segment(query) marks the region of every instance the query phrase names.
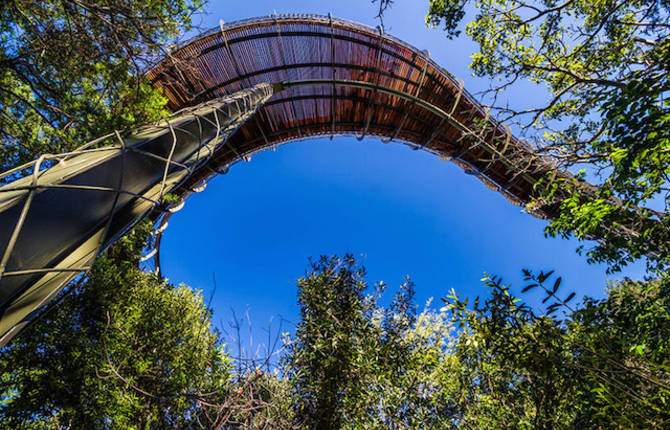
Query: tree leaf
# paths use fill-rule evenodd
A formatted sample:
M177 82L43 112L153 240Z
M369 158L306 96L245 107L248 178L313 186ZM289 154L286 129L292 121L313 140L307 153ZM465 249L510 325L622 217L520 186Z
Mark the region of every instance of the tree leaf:
M538 282L542 283L554 273L554 270L552 270L546 273L542 272L538 275Z
M538 286L538 284L530 284L522 289L522 293L525 293Z
M562 279L561 277L558 277L554 283L554 285L552 290L552 294L555 294L558 290L561 283Z

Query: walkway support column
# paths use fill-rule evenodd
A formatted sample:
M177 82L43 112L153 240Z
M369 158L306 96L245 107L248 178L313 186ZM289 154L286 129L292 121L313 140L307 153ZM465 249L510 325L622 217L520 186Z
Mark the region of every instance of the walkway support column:
M213 153L226 143L227 139L273 95L273 87L265 82L250 88L183 110L155 124L137 129L125 135L115 132L87 144L75 151L57 155L43 155L38 160L0 175L0 180L19 178L0 188L0 346L4 345L71 281L86 274L101 251L118 239L152 211L165 206L164 196L179 187L196 171L209 161Z

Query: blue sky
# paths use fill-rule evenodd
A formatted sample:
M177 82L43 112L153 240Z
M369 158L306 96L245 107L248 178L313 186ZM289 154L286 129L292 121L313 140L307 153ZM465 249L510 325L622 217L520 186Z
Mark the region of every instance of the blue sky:
M575 290L579 295L603 296L607 277L603 266L587 265L585 257L575 254L576 241L543 238L544 222L529 216L456 166L421 151L413 151L401 144L383 144L373 137L360 142L351 137L332 140L322 139L289 144L234 166L227 175L212 179L205 192L192 196L181 211L172 217L164 236L161 252L162 272L172 281L203 289L206 297L211 293L213 272L218 284L212 303L216 325L229 320L233 308L238 315L249 309L255 331L263 329L271 318L287 320L289 325L298 319L295 279L305 273L310 255L352 252L367 267L370 283L383 279L392 291L409 274L417 284L417 303L444 296L452 288L468 297L485 293L480 280L484 272L501 276L519 293L523 286L520 269L555 270L564 278L564 292ZM489 86L489 82L471 76L468 66L474 47L465 37L450 42L441 31L427 29L424 24L428 0L398 0L385 19L387 32L431 53L432 58L462 80L473 94ZM203 28L217 27L219 19L229 21L274 13L327 13L375 26L376 7L365 0L329 2L314 0L310 1L212 1L200 23ZM509 93L512 103L541 102L547 96L540 89L526 85ZM644 270L639 263L618 276L642 277ZM539 303L536 296L523 294L530 303Z

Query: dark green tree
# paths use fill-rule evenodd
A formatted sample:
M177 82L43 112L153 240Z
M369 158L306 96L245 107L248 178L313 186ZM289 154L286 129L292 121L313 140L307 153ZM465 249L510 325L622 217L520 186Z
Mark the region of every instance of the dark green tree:
M165 46L168 41L191 26L191 17L202 5L202 0L160 0L151 2L127 0L47 0L43 1L9 0L0 2L0 172L21 164L42 153L58 153L70 150L115 129L122 130L159 118L166 114L164 107L166 101L143 77L144 70L160 55L166 53Z
M579 347L580 364L585 370L584 385L590 388L578 399L583 405L583 412L578 425L608 428L661 428L670 424L670 416L667 405L670 400L670 292L670 278L648 281L624 281L609 287L606 299L601 300L585 299L583 306L571 313L568 325L568 342Z
M447 377L456 366L448 357L451 326L440 314L427 310L417 315L413 299L414 284L409 280L403 283L390 306L385 308L377 303L386 286L379 282L369 293L364 269L349 255L341 259L336 257L322 257L312 264L310 273L297 281L301 316L294 336L289 343L284 361L284 376L293 390L295 399L294 422L306 428L445 428L450 426L453 409L451 378Z
M670 330L668 279L641 282L623 281L609 289L606 299L598 300L586 298L580 306L571 308L572 293L563 299L559 295L560 277L548 282L550 273L541 273L537 276L527 273L528 284L525 289L542 288L546 291L547 313L539 314L510 293L509 289L498 277L485 280L491 292L482 304L478 298L471 307L454 293L444 299L460 332L454 353L459 363L459 423L465 427L482 428L662 428L670 422L670 415L666 406L670 398L670 352L668 345ZM554 316L560 308L564 310L564 317Z
M290 344L289 370L300 399L297 405L297 415L303 419L302 424L310 428L322 429L341 428L360 402L361 390L368 370L358 371L367 366L363 343L370 340L371 325L369 320L372 309L365 303L365 272L356 266L353 257L348 256L343 260L323 257L312 264L312 272L298 280L298 300L300 307L300 321L296 327L295 341Z
M150 226L144 223L139 232L108 251L83 284L73 286L54 309L0 353L2 381L0 419L4 427L144 428L187 427L199 421L204 407L220 410L222 390L228 379L228 359L218 345L216 333L211 330L208 311L200 295L183 286L172 286L162 279L138 269L139 251L143 248ZM121 130L164 116L166 100L145 81L142 73L158 56L166 53L164 46L179 33L190 28L192 15L202 4L201 0L117 1L12 1L0 3L0 171L16 166L42 153L55 153L70 150L95 137L115 129Z
M207 409L219 410L215 406L225 399L230 379L231 364L210 324L210 313L199 294L184 286L174 286L153 274L138 269L139 254L150 230L150 224L146 223L112 248L97 262L88 279L64 296L59 304L36 323L26 329L0 353L0 374L2 381L0 415L0 426L4 428L138 428L194 428L199 420L207 424L202 412Z

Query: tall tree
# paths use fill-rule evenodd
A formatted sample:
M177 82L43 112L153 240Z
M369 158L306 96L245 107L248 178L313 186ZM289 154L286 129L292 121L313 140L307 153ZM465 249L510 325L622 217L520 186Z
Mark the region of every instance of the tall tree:
M664 269L670 262L670 218L666 215L670 204L670 100L666 97L670 86L670 7L666 1L644 0L636 1L612 0L597 2L582 0L527 1L523 0L429 0L428 26L442 27L450 39L459 36L462 30L478 45L470 67L476 76L495 79L489 94L501 121L515 121L535 143L538 151L552 157L560 167L575 171L582 168L575 179L551 182L551 173L540 187L542 195L532 205L555 205L559 207L558 215L545 230L549 236L573 234L580 239L601 238L601 242L587 251L591 261L608 263L612 271L640 257L647 257L651 268ZM545 89L551 96L546 104L510 108L504 96L505 90L522 81L529 81ZM585 187L579 182L585 178L596 182L597 188Z
M0 375L2 382L0 393L0 426L7 428L95 428L103 429L186 428L208 423L204 411L217 412L229 388L232 364L219 343L217 333L211 329L210 314L201 296L186 286L173 286L154 274L144 272L137 267L139 256L151 227L150 223L145 223L131 235L125 238L98 261L86 282L74 288L53 310L23 332L7 347L0 352Z
M294 421L305 428L450 428L456 394L449 375L457 370L456 362L449 358L448 351L451 346L451 324L441 315L427 309L418 315L413 300L413 284L409 279L402 284L389 307L381 306L378 301L385 289L384 283L379 283L369 292L364 268L349 255L343 258L323 257L312 263L311 271L298 280L298 293L301 317L284 359L285 376L293 388L295 400Z
M450 293L443 308L414 313L411 282L405 282L389 307L378 304L382 285L367 294L365 272L350 256L343 258L323 258L312 264L311 271L298 281L301 318L285 358L284 377L293 388L294 422L305 428L509 428L536 429L576 428L664 428L670 421L666 405L670 398L670 330L668 278L641 282L623 281L611 286L604 300L585 298L581 304L572 304L575 294L562 295L560 279L548 273L526 273L527 284L523 290L544 289L546 312L531 308L510 293L510 287L494 277L484 279L489 291L484 299L463 300L454 292Z
M304 420L303 424L310 428L321 429L340 428L344 425L346 416L350 416L359 403L360 389L368 372L356 372L366 364L362 343L370 339L369 333L371 329L369 318L370 307L366 305L364 271L356 266L352 257L348 256L343 260L322 258L312 265L312 272L298 281L300 313L301 319L296 328L296 342L291 344L290 366L296 389L300 393L297 414Z
M117 129L122 130L158 118L166 113L163 107L166 100L143 79L143 71L160 54L166 53L165 43L179 33L190 28L192 14L202 6L202 0L159 0L150 2L127 0L10 0L0 2L0 172L29 161L39 153L58 153L73 149L91 139Z

